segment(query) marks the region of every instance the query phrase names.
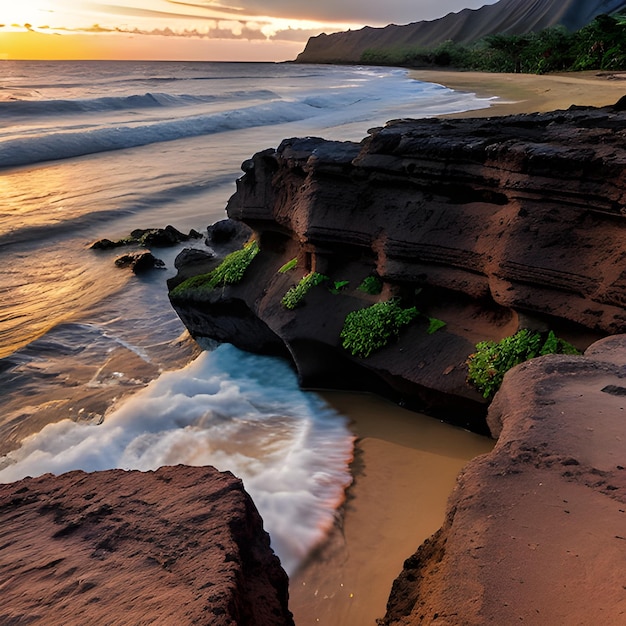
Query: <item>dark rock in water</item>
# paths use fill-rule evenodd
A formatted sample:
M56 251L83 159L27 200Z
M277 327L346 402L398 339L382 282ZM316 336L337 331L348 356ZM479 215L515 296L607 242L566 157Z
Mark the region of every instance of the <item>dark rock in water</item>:
M179 269L187 265L195 265L197 266L208 261L212 261L215 257L215 253L209 249L204 250L193 248L186 248L175 258L175 267Z
M288 607L288 579L272 549L260 516L239 479L210 467L176 466L145 472L115 470L89 473L73 472L57 476L47 475L0 486L0 524L2 536L0 623L86 625L90 624L165 624L227 626L294 626Z
M200 238L201 236L198 232L192 229L189 234L185 234L168 224L165 228L147 229L139 229L133 230L130 234L132 239L136 240L139 244L148 247L154 246L157 247L169 247L188 240L191 238Z
M424 543L406 563L394 585L381 626L407 626L432 623L473 625L526 623L541 626L596 623L622 625L626 616L626 589L624 579L626 556L626 403L623 395L606 393L607 389L621 389L626 361L626 335L615 335L592 344L583 357L548 356L532 360L509 371L490 409L488 420L498 442L493 452L473 460L463 469L449 503L444 527Z
M231 243L238 243L242 244L249 239L252 234L252 230L244 224L234 220L226 219L217 222L208 227L207 232L207 244L221 245Z
M104 238L93 243L90 247L91 249L100 250L108 250L116 248L127 244L120 241L115 242L111 240Z
M112 241L108 239L102 239L95 242L91 245L91 249L109 250L119 247L133 245L145 247L170 247L192 239L200 239L203 235L194 229L190 230L189 234L184 234L173 226L169 225L164 228L140 229L136 229L131 232L129 236L116 241Z
M137 252L135 253L127 254L120 257L115 260L116 266L123 268L130 267L134 273L139 274L155 268L161 269L165 267L165 264L162 260L155 257L149 252Z

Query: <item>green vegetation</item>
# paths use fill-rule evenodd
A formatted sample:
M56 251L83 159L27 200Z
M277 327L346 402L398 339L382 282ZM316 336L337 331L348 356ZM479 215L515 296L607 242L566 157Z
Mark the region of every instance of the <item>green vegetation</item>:
M626 69L626 15L620 14L615 16L599 15L588 25L573 33L561 26L548 28L538 32L521 35L494 34L470 45L458 44L448 41L430 49L418 47L404 47L365 50L360 61L369 64L383 65L455 67L455 68L490 72L543 73L557 71L602 70L615 70Z
M187 296L190 292L198 292L209 291L217 287L226 285L239 283L242 279L246 270L259 251L258 245L256 241L252 241L247 243L244 247L229 254L224 258L220 265L210 272L189 278L176 287L169 293L173 298Z
M311 272L303 277L298 284L288 290L281 300L281 304L286 308L291 310L296 308L302 301L310 289L328 280L328 277L322 274L315 272Z
M354 356L365 358L375 351L385 346L393 337L398 338L401 329L412 321L419 315L415 307L404 309L400 306L399 300L394 298L390 300L376 303L366 308L351 312L347 315L340 335L343 347Z
M329 290L332 294L336 295L340 293L342 291L349 285L349 281L347 280L342 280L338 281L334 281L330 287L329 285Z
M361 283L357 289L371 295L377 295L381 293L383 285L381 279L375 276L367 276Z
M285 273L296 268L297 266L297 258L294 258L289 261L279 268L278 272L281 273Z
M438 330L446 326L446 322L432 317L428 317L429 325L427 331L428 334L434 334Z
M477 344L475 353L470 356L467 363L469 372L468 381L472 384L482 393L484 398L491 398L499 388L506 372L514 366L532 358L542 355L558 353L563 354L579 354L575 347L563 340L558 338L551 330L546 337L539 332L523 329L514 334L499 341L484 341Z

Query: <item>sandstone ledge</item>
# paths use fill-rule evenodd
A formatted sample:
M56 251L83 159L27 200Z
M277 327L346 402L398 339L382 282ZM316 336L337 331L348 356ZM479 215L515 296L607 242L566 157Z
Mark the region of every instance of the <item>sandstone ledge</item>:
M450 499L445 525L406 561L404 570L394 584L386 617L380 623L386 626L423 624L468 625L525 623L537 626L600 624L614 626L626 623L626 391L626 335L604 339L590 346L584 357L549 356L527 362L509 372L490 409L488 419L498 442L493 452L469 463L463 471Z
M394 120L359 143L326 141L318 138L287 139L276 149L261 151L243 165L245 173L227 207L229 217L252 228L261 248L241 283L200 296L171 298L173 306L194 337L210 337L252 351L283 354L292 360L305 387L367 388L447 420L459 415L458 424L483 433L486 401L466 383L466 361L478 340L503 338L521 327L553 330L582 349L601 336L626 332L626 235L626 150L623 143L626 115L621 104L600 109L574 107L566 111L482 119ZM412 324L399 339L366 359L353 358L341 345L340 334L346 314L392 296L448 324L443 330L429 336L426 324ZM290 312L279 304L286 291L311 270L350 284L336 296L321 288L309 292L303 305ZM379 297L357 291L360 281L375 273L385 284ZM283 274L277 269L295 257L299 261L296 270ZM192 267L181 267L181 277L194 273Z
M238 478L210 467L177 466L146 472L114 470L87 474L79 471L57 476L47 475L0 486L0 624L128 625L163 624L226 626L293 625L293 619L287 608L288 582L277 557L272 553L260 516Z

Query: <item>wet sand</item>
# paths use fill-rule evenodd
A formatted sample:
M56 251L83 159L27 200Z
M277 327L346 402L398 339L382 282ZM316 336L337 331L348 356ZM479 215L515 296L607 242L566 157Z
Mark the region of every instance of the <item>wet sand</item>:
M493 441L420 414L408 411L375 396L327 391L324 396L329 403L352 420L352 426L357 438L353 469L354 481L347 494L347 500L338 514L337 525L327 540L290 581L290 604L297 626L325 624L329 626L373 626L378 618L383 617L391 586L407 557L442 524L447 500L460 470L469 459L491 450Z
M373 626L384 613L391 586L403 563L443 522L447 500L460 470L468 460L491 449L494 442L421 415L406 411L376 396L334 393L325 393L326 400L350 418L357 439L353 469L354 481L348 492L345 504L338 513L336 527L327 540L290 581L290 606L298 626L326 625L331 626ZM626 94L626 74L604 75L592 72L540 76L423 70L410 72L414 78L495 99L491 108L457 114L453 117L484 117L565 109L571 106L605 106L613 104Z

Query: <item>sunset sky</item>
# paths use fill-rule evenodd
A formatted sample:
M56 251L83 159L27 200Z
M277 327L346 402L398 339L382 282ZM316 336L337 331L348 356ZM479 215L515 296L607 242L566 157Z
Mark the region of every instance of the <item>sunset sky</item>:
M365 25L382 26L392 23L401 24L438 18L450 12L492 4L498 0L196 0L104 0L100 2L88 0L0 0L0 59L112 59L280 61L294 59L312 35L360 28Z

